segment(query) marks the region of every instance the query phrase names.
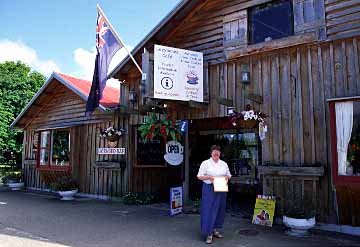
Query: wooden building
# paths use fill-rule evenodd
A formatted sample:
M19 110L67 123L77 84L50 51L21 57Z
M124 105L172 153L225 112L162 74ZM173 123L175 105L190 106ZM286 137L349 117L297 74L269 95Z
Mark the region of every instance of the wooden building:
M108 147L110 143L105 139L100 137L100 132L110 126L126 128L126 121L120 115L114 114L119 110L118 103L120 93L118 89L107 86L104 91L104 97L100 102L99 108L89 117L85 117L85 107L88 94L91 86L91 82L79 79L58 73L53 73L50 77L12 124L12 127L24 129L23 167L25 179L25 186L29 189L43 190L49 188L50 183L55 181L57 177L64 175L72 175L77 181L81 194L94 195L99 198L120 195L128 190L127 183L128 176L125 171L127 155L98 155L98 149ZM115 142L118 147L127 147L126 137Z
M110 75L127 83L121 84L120 107L110 113L99 111L90 119L83 117L85 98L71 92L64 81L70 81L55 74L30 104L13 125L25 129L24 167L29 187L42 188L39 172L33 165L35 157L30 144L37 130L71 126L73 154L73 171L82 184L81 192L106 196L132 191L137 192L166 193L171 180L171 168L163 161L144 157L162 157L157 151L149 156L143 150L159 150L154 146L144 146L137 133L137 126L143 122L143 116L153 108L167 104L167 110L179 120L189 120L189 132L184 136L185 158L182 168L185 194L191 197L199 197L199 185L196 179L196 173L201 161L208 157L208 149L213 142L221 143L226 160L234 176L231 180L232 199L252 197L257 193L274 194L277 198L276 216L282 216L288 202L297 197L316 206L318 221L352 225L360 225L359 191L360 179L356 164L344 174L338 175L338 138L336 121L341 119L334 109L342 102L353 102L353 130L350 143L357 145L356 138L359 134L360 68L359 64L360 40L360 1L354 0L184 0L159 23L134 49L132 54L147 74L146 81L128 57L120 63ZM204 103L165 101L152 98L153 82L153 53L155 44L202 52L204 60ZM267 114L268 131L264 141L259 141L257 126L249 126L243 122L232 128L227 115L227 107L233 107L240 113L248 105ZM118 157L97 155L96 149L107 145L99 136L100 129L111 125L124 127L128 133L119 141L118 146L127 148L125 156ZM59 92L66 92L73 107L69 107ZM129 102L129 95L135 96L134 91L138 97ZM123 158L125 162L124 168L118 167ZM53 93L52 87L58 87L62 89ZM250 75L250 80L244 80L244 74ZM65 104L57 104L57 100Z
M360 92L359 44L360 38L360 2L353 0L344 1L338 0L273 1L269 0L207 0L205 1L183 1L141 42L133 49L133 54L148 75L147 81L142 81L141 76L128 57L111 74L115 77L126 81L125 90L136 89L140 97L133 110L141 109L147 105L164 103L164 101L151 99L152 94L152 54L156 44L202 52L204 59L204 98L209 101L203 105L189 103L167 102L168 107L177 118L190 120L189 134L186 138L185 187L191 197L196 191L196 173L201 159L208 156L205 150L198 150L205 145L207 149L211 141L221 142L226 134L237 134L239 139L243 133L256 133L257 129L251 129L241 126L234 130L226 126L227 117L226 110L229 105L240 111L244 110L247 104L268 114L268 131L266 139L254 148L258 154L251 154L256 164L256 174L259 178L260 192L273 194L277 196L276 216L282 216L288 202L298 197L316 206L318 219L323 222L337 222L341 224L359 225L359 174L341 176L341 184L332 178L337 176L336 135L335 127L331 124L335 117L332 106L339 100L354 101L354 130L353 137L357 136L359 118L358 103ZM133 178L131 189L138 191L150 191L153 185L153 179L158 168L139 168L135 166L132 170ZM239 192L254 182L233 177L232 182ZM130 126L142 123L141 115L134 114L129 117ZM250 84L242 81L242 73L250 72ZM239 146L227 149L228 157L233 150L244 148ZM195 158L192 154L194 150L199 155ZM135 157L130 163L136 163ZM249 144L246 149L252 150Z

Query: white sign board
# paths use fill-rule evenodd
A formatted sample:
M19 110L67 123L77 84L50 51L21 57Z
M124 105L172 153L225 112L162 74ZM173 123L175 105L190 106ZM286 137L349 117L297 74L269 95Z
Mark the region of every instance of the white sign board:
M188 101L190 100L199 102L203 102L203 54L199 52L157 45L155 45L154 50L154 98L164 99Z
M178 214L182 212L183 204L182 188L181 186L179 187L174 187L170 188L170 215L172 216L176 214Z
M125 153L125 148L98 148L98 152L99 156L101 154L119 154L124 155Z
M170 141L166 143L166 153L164 156L165 161L171 165L175 166L180 165L183 161L183 153L184 149L182 145L178 142L174 141Z

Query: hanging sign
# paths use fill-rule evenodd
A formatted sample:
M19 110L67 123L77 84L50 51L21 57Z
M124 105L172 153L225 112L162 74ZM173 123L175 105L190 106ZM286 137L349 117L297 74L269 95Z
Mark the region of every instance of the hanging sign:
M203 53L170 47L155 45L154 50L154 98L174 100L191 101L203 102Z
M258 195L256 199L256 200L253 217L252 222L254 224L262 225L263 226L267 226L271 227L273 223L275 207L275 203L276 201L274 197L270 196Z
M183 202L183 198L182 194L183 194L182 190L182 186L178 187L174 187L170 188L170 216L172 216L178 214L182 212Z
M171 165L175 166L180 165L183 161L183 147L179 142L173 141L171 141L166 144L166 153L164 156L165 161Z
M101 154L119 154L124 155L125 153L125 148L98 148L98 152L99 156Z
M180 130L182 133L186 133L188 130L188 120L182 120L181 122L180 120L179 127L180 125Z

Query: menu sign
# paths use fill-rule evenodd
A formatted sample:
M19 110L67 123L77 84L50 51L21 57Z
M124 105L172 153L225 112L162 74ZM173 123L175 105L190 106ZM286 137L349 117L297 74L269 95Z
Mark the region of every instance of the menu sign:
M199 52L158 45L155 45L154 52L154 98L187 101L193 100L191 101L203 102L203 54Z

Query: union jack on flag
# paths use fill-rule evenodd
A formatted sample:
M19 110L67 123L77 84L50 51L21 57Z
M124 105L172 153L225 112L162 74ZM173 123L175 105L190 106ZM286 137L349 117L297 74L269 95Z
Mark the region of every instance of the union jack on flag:
M96 32L96 46L97 48L101 48L103 47L105 43L105 39L103 38L106 33L109 29L107 26L103 16L98 13L97 21Z

